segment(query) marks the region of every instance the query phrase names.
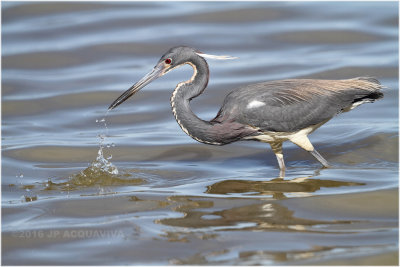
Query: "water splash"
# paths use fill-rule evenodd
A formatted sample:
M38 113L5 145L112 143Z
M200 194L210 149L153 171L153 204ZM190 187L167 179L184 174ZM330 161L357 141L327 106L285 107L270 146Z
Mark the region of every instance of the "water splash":
M99 141L99 148L96 159L84 170L73 176L72 176L70 181L80 185L89 185L96 184L101 181L114 178L118 176L119 172L117 168L110 160L112 159L112 155L105 157L104 152L105 148L108 148L115 145L111 144L106 144L106 138L108 130L107 125L105 118L106 115L101 119L96 120L97 123L102 123L105 129L98 135Z
M91 167L95 169L97 169L110 174L116 175L120 174L116 166L111 163L112 155L108 156L110 157L105 157L103 151L105 147L105 145L108 149L111 145L108 144L104 145L106 136L101 134L99 136L100 140L98 153L96 159L89 167Z
M99 194L102 194L107 191L102 187L107 186L127 186L136 185L144 183L144 180L140 178L132 178L130 173L120 173L116 166L111 162L112 156L111 154L107 157L104 152L107 148L115 147L115 143L107 144L106 139L108 130L106 120L107 112L102 119L97 119L96 122L101 124L105 127L98 136L99 140L99 147L96 159L85 169L76 174L70 176L67 182L58 183L52 182L50 178L44 185L44 190L60 190L69 192L76 190L95 186L99 186Z
M106 138L108 130L107 124L105 118L107 116L108 110L107 112L103 118L99 120L97 118L96 122L99 123L103 123L105 130L105 134L103 133L99 134L98 136L100 140L99 143L99 148L96 160L88 167L93 169L97 169L103 172L108 173L112 175L116 175L120 174L116 166L111 163L112 155L105 157L103 151L105 148L109 148L116 145L112 144L106 144Z

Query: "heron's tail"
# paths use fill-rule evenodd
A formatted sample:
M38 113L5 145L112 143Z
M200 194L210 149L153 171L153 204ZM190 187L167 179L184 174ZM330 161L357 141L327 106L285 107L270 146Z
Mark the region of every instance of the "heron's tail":
M376 84L377 85L381 85L381 84L376 78L370 77L357 77L359 78L355 78L355 79L363 81L365 81Z
M381 90L383 87L377 79L370 77L360 77L348 80L353 91L351 104L340 111L346 112L351 110L360 105L366 103L371 103L383 97L384 95Z
M368 91L368 93L358 98L354 99L353 103L360 102L360 101L367 102L373 102L378 99L383 98L384 94L381 90L383 87L379 81L375 78L371 77L357 77L359 78L355 78L355 79L363 82L364 83L363 89Z

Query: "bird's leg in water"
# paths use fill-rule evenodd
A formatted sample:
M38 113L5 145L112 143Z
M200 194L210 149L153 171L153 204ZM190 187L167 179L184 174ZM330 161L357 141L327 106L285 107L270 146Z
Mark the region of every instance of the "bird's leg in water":
M280 177L284 177L285 173L285 165L283 157L282 146L282 142L273 142L275 143L270 143L271 148L275 154L280 168Z
M311 154L312 155L325 167L327 168L330 167L329 163L319 154L317 150L313 149L312 151L309 151Z
M300 135L290 139L290 141L309 152L325 167L329 167L329 165L327 161L317 152L311 143L306 135Z
M284 178L285 176L285 168L282 169L281 167L279 174L279 178ZM279 160L278 161L279 163Z

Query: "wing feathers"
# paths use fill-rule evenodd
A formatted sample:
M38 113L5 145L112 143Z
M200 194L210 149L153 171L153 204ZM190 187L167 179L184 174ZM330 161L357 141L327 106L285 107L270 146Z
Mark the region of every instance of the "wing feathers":
M237 89L227 96L218 116L213 120L218 121L220 116L229 117L238 122L260 128L261 130L272 131L293 132L328 120L337 114L349 108L357 101L364 103L366 99L370 100L379 99L383 94L379 91L383 88L376 79L368 77L353 78L355 79L338 80L292 79L260 83ZM259 101L265 103L265 105L251 109L246 108L251 101Z

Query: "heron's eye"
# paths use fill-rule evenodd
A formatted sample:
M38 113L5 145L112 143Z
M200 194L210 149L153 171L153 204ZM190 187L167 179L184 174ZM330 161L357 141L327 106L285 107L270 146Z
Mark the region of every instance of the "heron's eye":
M171 58L167 58L164 62L167 64L171 64L172 61Z

